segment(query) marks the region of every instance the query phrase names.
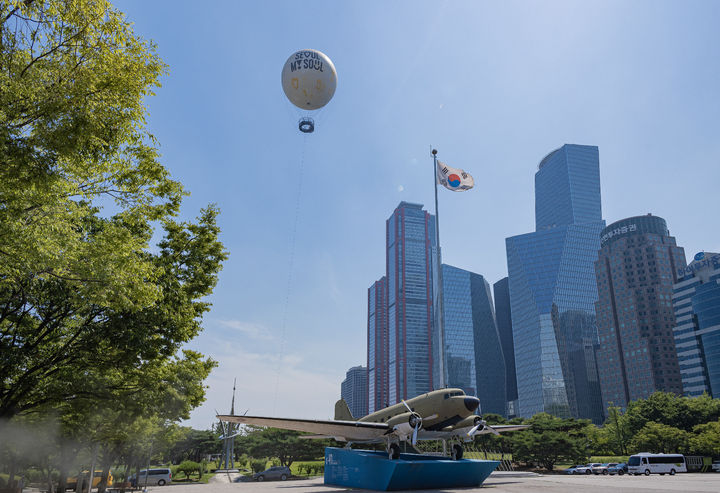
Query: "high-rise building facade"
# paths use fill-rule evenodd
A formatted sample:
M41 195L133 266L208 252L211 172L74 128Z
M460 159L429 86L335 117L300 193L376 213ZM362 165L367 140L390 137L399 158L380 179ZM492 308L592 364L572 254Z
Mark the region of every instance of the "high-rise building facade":
M477 396L480 400L480 412L485 413L496 413L504 416L506 412L505 365L502 346L496 325L495 316L489 284L481 275L449 265L443 264L442 269L443 296L445 381L448 387L462 388L467 394Z
M508 278L505 277L493 285L496 322L499 336L501 342L505 365L506 373L506 417L512 418L517 416L518 399L513 338Z
M368 377L367 368L362 366L356 366L349 369L346 373L346 377L341 386L341 396L346 402L353 417L358 418L362 417L368 414Z
M658 390L681 394L682 385L673 334L674 316L672 301L673 285L677 280L677 270L685 267L684 251L669 234L665 220L648 214L614 222L601 232L601 246L595 266L599 297L596 307L600 345L597 355L604 406L614 405L624 407L631 401L647 397Z
M679 267L676 274L678 279L673 288L673 301L676 324L673 330L684 394L697 397L705 392L715 398L720 398L720 253L700 252L686 268Z
M372 413L389 405L388 384L388 336L387 295L387 279L384 275L380 280L376 281L368 290L368 338L367 342L368 396L368 412Z
M598 147L593 146L565 145L542 159L535 177L536 232L506 238L508 276L518 398L518 416L528 417L542 411L560 416L588 418L599 424L604 420L595 354L598 341L595 312L597 297L594 266L600 244L600 232L605 227L601 211Z
M433 344L433 269L436 238L434 217L424 210L423 205L401 202L386 223L386 272L388 292L388 396L390 405L434 389L433 374L436 367Z

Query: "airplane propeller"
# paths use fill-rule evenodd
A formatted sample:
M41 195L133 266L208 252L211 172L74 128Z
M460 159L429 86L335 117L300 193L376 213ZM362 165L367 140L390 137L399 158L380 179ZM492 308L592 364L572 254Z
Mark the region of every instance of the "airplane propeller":
M413 428L413 432L411 442L413 446L417 443L417 436L418 432L422 425L422 417L418 413L414 412L404 400L401 401L407 409L411 414L409 420L409 425Z
M492 433L498 436L501 434L492 427L488 425L485 420L478 416L475 420L475 426L468 431L467 436L472 438L479 430L488 429Z

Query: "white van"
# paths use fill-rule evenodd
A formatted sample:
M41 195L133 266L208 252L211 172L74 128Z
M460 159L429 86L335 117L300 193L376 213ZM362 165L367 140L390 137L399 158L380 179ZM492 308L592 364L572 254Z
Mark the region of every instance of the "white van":
M666 473L673 475L677 472L687 472L685 457L680 454L661 454L641 453L629 457L628 464L628 473L633 475L657 473L663 475Z
M140 470L138 478L133 474L130 478L130 483L137 487L141 487L145 485L154 485L163 486L172 483L172 471L168 468L153 468L149 470L149 475L147 474L147 470Z

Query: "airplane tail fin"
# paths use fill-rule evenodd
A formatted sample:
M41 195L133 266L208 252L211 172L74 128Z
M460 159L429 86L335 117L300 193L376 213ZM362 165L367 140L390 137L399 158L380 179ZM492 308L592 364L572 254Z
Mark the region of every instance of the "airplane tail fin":
M356 418L353 417L345 400L341 399L336 402L335 407L335 413L334 420L351 421L356 421Z

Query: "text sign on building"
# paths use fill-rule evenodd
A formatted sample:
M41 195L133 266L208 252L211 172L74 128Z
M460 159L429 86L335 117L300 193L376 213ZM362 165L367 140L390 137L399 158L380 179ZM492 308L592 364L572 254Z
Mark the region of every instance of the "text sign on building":
M632 224L624 226L620 226L611 230L604 234L601 238L601 246L611 238L615 236L621 235L637 231L637 227L636 224Z
M710 267L713 269L720 269L720 254L709 256L700 256L699 259L694 261L689 265L687 267L678 269L678 276L680 277L692 274L700 270ZM699 254L694 257L698 259Z

